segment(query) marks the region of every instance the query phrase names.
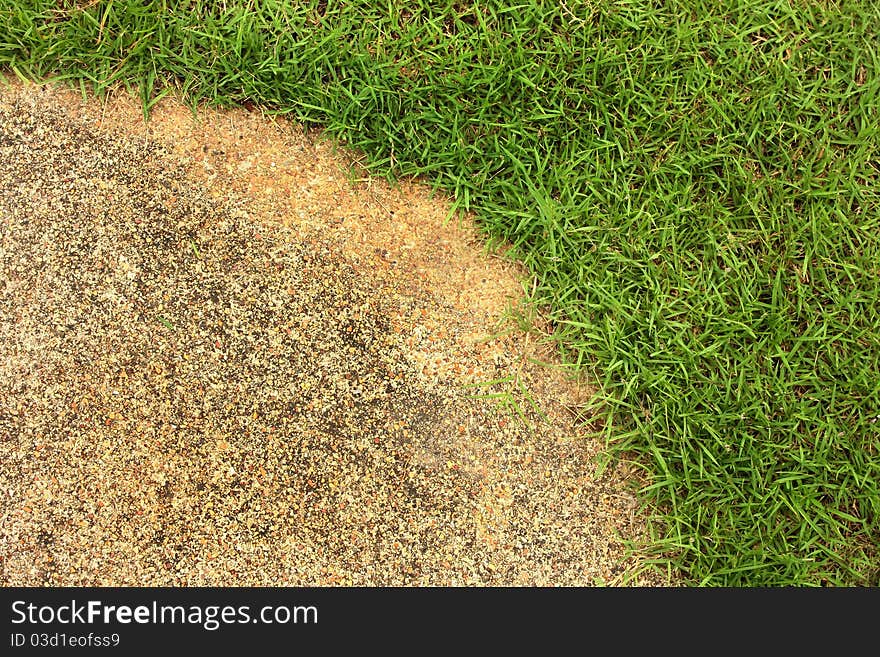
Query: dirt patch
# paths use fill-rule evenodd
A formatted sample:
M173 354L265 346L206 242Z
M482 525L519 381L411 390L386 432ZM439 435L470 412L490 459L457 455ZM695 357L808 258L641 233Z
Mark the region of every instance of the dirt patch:
M619 581L638 564L623 558L623 540L643 535L623 469L594 478L597 448L571 420L589 390L531 362L553 357L530 336L511 329L495 336L505 309L522 295L524 272L501 255L487 255L469 219L448 221L449 201L412 182L393 187L352 174L352 157L285 121L242 110L192 112L178 102L163 101L146 124L135 101L120 93L101 103L58 88L13 83L0 94L0 464L0 582L37 585L497 585L583 585ZM501 396L523 384L547 417L523 404L527 424L474 391Z

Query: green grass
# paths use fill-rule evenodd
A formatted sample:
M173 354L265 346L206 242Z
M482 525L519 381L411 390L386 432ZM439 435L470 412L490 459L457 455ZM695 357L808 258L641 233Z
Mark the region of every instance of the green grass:
M880 5L872 0L644 0L541 2L309 2L234 0L196 3L123 0L85 2L0 0L0 66L36 80L54 76L101 91L122 83L139 91L147 109L161 94L178 87L190 101L222 105L256 103L326 129L330 135L367 154L371 171L392 177L421 176L454 194L458 207L474 211L490 240L507 240L537 279L532 301L551 325L564 361L602 384L602 392L585 412L614 453L644 465L655 540L647 553L655 567L673 570L689 583L711 585L880 585L880 134Z

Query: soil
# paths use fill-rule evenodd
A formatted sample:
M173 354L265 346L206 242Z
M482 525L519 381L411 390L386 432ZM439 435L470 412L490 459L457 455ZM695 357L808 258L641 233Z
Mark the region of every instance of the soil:
M559 367L537 321L528 332L509 318L528 311L521 300L530 278L500 250L489 251L469 216L450 217L451 202L418 180L393 185L362 175L357 156L286 120L246 110L191 109L175 99L163 99L146 122L137 101L120 91L98 101L57 86L24 84L8 79L0 94L0 585L322 586L437 585L590 586L600 584L660 585L660 576L642 571L624 543L646 539L645 520L633 491L635 475L623 462L599 474L596 459L603 447L577 418L592 390Z

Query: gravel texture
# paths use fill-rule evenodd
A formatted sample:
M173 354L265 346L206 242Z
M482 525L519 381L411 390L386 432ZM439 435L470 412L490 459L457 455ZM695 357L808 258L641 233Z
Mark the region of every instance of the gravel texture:
M478 355L458 347L466 314L439 293L401 284L346 254L346 246L325 231L269 220L247 194L210 194L168 143L123 131L106 132L60 107L52 90L12 85L0 95L0 585L286 585L533 585L658 584L651 575L628 579L637 561L624 558L623 540L644 536L641 518L621 467L594 477L597 448L557 403L560 393L546 379L534 384L538 405L550 409L545 419L527 407L528 424L464 385ZM495 344L488 373L502 379L523 362L503 341ZM501 384L479 391L503 393Z

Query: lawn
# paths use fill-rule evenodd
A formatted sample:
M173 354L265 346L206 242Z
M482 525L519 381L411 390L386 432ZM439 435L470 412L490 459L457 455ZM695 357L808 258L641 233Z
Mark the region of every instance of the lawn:
M313 126L363 153L370 171L393 178L417 176L454 195L457 208L473 211L489 242L507 241L534 277L532 306L547 322L564 362L602 387L581 415L606 441L609 457L635 459L645 470L643 498L651 513L655 543L645 548L654 567L667 569L695 586L880 585L880 30L880 5L872 0L651 0L412 2L226 0L213 2L0 0L0 67L31 79L61 78L92 92L124 85L140 92L146 111L164 94L179 89L192 103L259 105Z

